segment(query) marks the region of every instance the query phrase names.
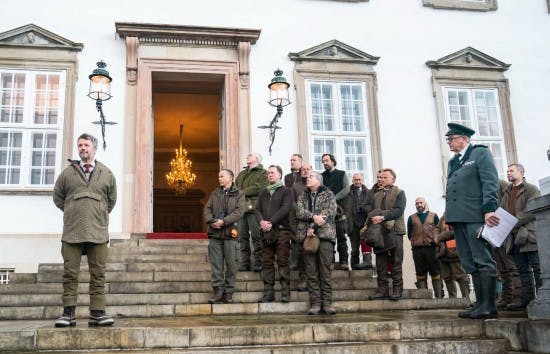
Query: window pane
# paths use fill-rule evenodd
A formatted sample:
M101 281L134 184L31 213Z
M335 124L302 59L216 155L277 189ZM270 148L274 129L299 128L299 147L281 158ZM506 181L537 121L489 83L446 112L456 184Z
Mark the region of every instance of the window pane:
M32 166L41 166L42 164L42 155L40 152L34 151L32 154Z
M51 151L47 152L46 151L45 160L45 166L55 166L55 152Z
M7 163L7 151L1 151L0 149L0 166L5 166Z
M42 148L43 146L43 135L41 134L33 134L33 142L32 147L35 148Z
M46 137L46 146L44 147L51 149L55 149L56 147L57 135L55 134L47 134Z
M45 179L44 184L54 184L54 169L46 169L45 172Z
M12 168L9 174L8 180L9 178L8 184L19 184L20 174L20 169L18 168Z
M40 169L32 169L31 172L31 184L40 184L40 181L41 173Z
M22 133L12 133L11 147L19 147L19 149L22 145Z
M8 143L9 133L5 132L0 132L0 147L8 147Z
M0 166L0 184L7 184L7 169L5 168L1 168Z

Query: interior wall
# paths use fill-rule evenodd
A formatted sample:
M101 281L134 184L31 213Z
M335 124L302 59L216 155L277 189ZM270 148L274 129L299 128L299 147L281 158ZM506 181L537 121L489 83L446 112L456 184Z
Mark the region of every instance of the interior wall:
M153 185L154 189L169 189L165 176L170 171L170 162L175 156L175 151L179 146L179 125L183 123L183 148L188 151L188 157L192 162L192 170L197 176L196 183L193 189L199 189L206 195L201 202L206 203L211 191L217 187L217 175L219 168L219 95L205 94L165 93L153 93L154 121L154 178Z

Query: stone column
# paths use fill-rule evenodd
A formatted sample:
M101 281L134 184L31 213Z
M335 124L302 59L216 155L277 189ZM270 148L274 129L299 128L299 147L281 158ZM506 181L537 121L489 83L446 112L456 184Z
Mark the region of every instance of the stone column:
M535 320L540 319L550 319L550 194L545 194L528 202L526 209L536 215L536 230L538 251L541 265L542 286L537 293L537 299L531 302L527 309L529 319Z

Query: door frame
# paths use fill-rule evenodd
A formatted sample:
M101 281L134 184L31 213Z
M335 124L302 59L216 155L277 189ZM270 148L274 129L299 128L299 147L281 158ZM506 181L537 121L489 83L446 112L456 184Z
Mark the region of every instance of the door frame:
M223 137L220 141L220 168L228 168L236 170L239 165L240 157L240 140L248 141L248 137L239 136L244 129L238 129L241 125L239 113L239 70L237 62L160 59L138 59L137 94L136 98L137 104L135 127L135 166L133 216L133 232L151 232L153 227L153 184L154 128L152 98L152 80L154 72L168 72L210 74L223 75L224 79L223 85L225 113L223 119L226 121L220 122L220 128L225 126L231 128L222 130Z

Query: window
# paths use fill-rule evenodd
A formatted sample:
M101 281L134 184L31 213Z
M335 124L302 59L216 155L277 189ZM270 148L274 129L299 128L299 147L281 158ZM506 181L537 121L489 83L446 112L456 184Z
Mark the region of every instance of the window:
M500 105L498 101L498 90L495 88L467 88L443 87L444 92L447 122L455 122L470 127L477 132L472 138L472 142L487 145L492 151L496 166L500 177L504 178L507 165L505 153L505 147L500 110Z
M307 80L309 115L311 138L313 149L310 153L313 169L320 171L324 170L321 158L324 153L330 153L335 155L339 168L346 171L350 175L355 172L360 172L367 177L372 168L372 161L370 155L370 147L368 127L365 87L364 83L344 82L328 82Z
M0 284L9 284L9 280L10 274L14 272L14 268L0 268Z
M332 40L296 53L289 53L289 57L295 64L296 103L298 116L298 136L299 150L316 171L324 170L320 157L325 153L332 153L337 161L337 168L346 171L350 176L356 172L363 172L365 185L371 185L375 178L375 171L382 167L380 147L376 89L376 74L373 69L379 58L371 55L337 40Z
M468 126L477 132L472 138L472 142L488 146L492 152L500 178L505 178L507 163L517 161L517 153L515 141L508 82L503 73L511 66L474 48L468 47L434 61L429 61L425 64L432 69L432 80L436 106L440 139L443 189L445 185L447 163L451 157L451 153L445 140L445 135L448 130L447 123L454 122Z
M65 75L63 71L41 71L0 69L0 187L47 187L53 185L56 172L61 168L61 144L63 140L64 97Z
M497 0L423 0L424 6L431 7L438 9L455 9L460 10L483 11L494 11L498 8L497 4Z
M83 46L33 24L29 24L0 33L0 102L0 195L11 195L16 194L39 195L51 194L55 177L61 171L62 157L71 156L73 149L75 89L77 79L78 55Z

